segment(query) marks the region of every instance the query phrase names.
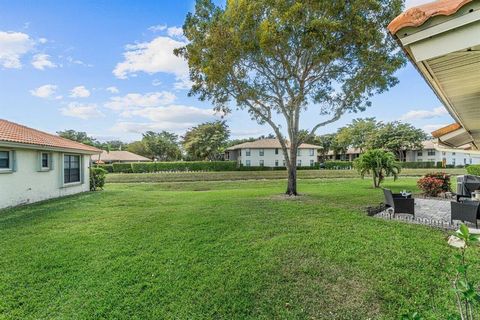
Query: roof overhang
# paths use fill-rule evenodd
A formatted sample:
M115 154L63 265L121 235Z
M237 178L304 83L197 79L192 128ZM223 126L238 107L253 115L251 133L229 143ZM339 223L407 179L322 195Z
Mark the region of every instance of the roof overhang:
M442 102L450 114L464 130L458 130L456 138L448 136L452 147L457 147L466 142L477 148L480 146L480 0L440 0L435 2L408 10L394 20L389 26L390 31L401 45L409 58Z
M91 155L100 154L101 150L97 151L99 152L93 151L76 149L64 148L55 147L39 145L20 143L1 141L0 142L0 148L10 148L21 149L34 150L47 151L67 153L75 153L80 154Z

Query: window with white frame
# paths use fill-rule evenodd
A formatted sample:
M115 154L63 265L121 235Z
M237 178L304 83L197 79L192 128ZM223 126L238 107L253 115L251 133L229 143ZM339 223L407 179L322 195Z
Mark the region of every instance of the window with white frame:
M249 167L251 166L251 161L250 160L246 160L245 164L248 168Z
M247 149L245 150L246 156L251 156L251 150L250 149Z
M309 149L309 156L314 156L314 149Z
M423 157L423 152L419 151L417 152L417 156L421 157L422 155Z
M436 154L435 150L428 150L428 156L435 156Z
M41 155L40 160L41 162L40 166L42 170L49 170L51 165L51 155L48 153L43 152Z
M259 164L262 168L264 165L264 160L259 160Z
M284 159L283 161L283 167L287 166L286 165L286 161Z
M314 160L310 160L310 166L313 167L314 165Z
M298 167L302 166L302 162L303 161L299 160L298 159L297 164Z
M279 150L277 147L275 150L275 154L278 155L279 154Z
M264 156L264 149L259 149L259 156Z
M297 156L301 156L301 150L299 147L297 150Z
M7 170L11 170L12 168L12 155L11 151L0 150L0 170L6 171Z
M279 165L279 161L277 160L275 160L275 167L278 167Z
M65 184L72 183L76 183L81 181L80 155L64 155L64 182Z

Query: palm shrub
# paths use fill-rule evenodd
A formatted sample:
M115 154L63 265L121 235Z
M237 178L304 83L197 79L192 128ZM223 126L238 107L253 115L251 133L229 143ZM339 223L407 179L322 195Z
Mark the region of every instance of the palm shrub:
M383 181L385 177L389 176L393 176L395 181L396 180L401 170L401 165L396 159L395 155L391 152L386 151L381 149L373 149L369 150L363 154L354 161L354 167L360 174L363 179L366 174L371 174L373 178L373 184L374 188L378 188Z

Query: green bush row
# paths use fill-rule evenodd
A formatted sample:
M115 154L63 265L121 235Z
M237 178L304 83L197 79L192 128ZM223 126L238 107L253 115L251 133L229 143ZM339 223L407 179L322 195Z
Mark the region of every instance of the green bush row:
M105 170L109 173L113 173L114 172L113 169L113 165L111 164L95 164L94 167L101 168Z
M232 171L237 169L237 163L234 161L214 161L210 162L204 161L185 161L181 162L149 162L127 163L115 163L111 165L111 172L118 173L144 173L180 171ZM106 165L98 165L107 170Z
M401 162L402 169L403 168L408 168L412 169L423 168L434 168L438 167L436 166L437 164L433 161L429 161L425 162Z
M466 170L467 170L468 174L479 176L480 176L480 165L469 165Z
M325 169L331 170L334 169L352 169L353 167L353 162L349 161L326 161L324 164Z

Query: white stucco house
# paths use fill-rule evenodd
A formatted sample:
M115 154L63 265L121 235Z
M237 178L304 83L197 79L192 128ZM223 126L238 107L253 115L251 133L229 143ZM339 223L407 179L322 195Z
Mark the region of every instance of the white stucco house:
M225 160L237 161L239 165L248 166L285 167L285 161L282 149L278 139L262 139L251 142L247 142L227 148L225 154ZM317 162L317 158L319 146L304 143L299 146L297 156L297 167L303 167L314 166Z
M30 128L8 121L0 119L0 208L4 208L89 191L89 168L91 155L101 153L99 149Z

